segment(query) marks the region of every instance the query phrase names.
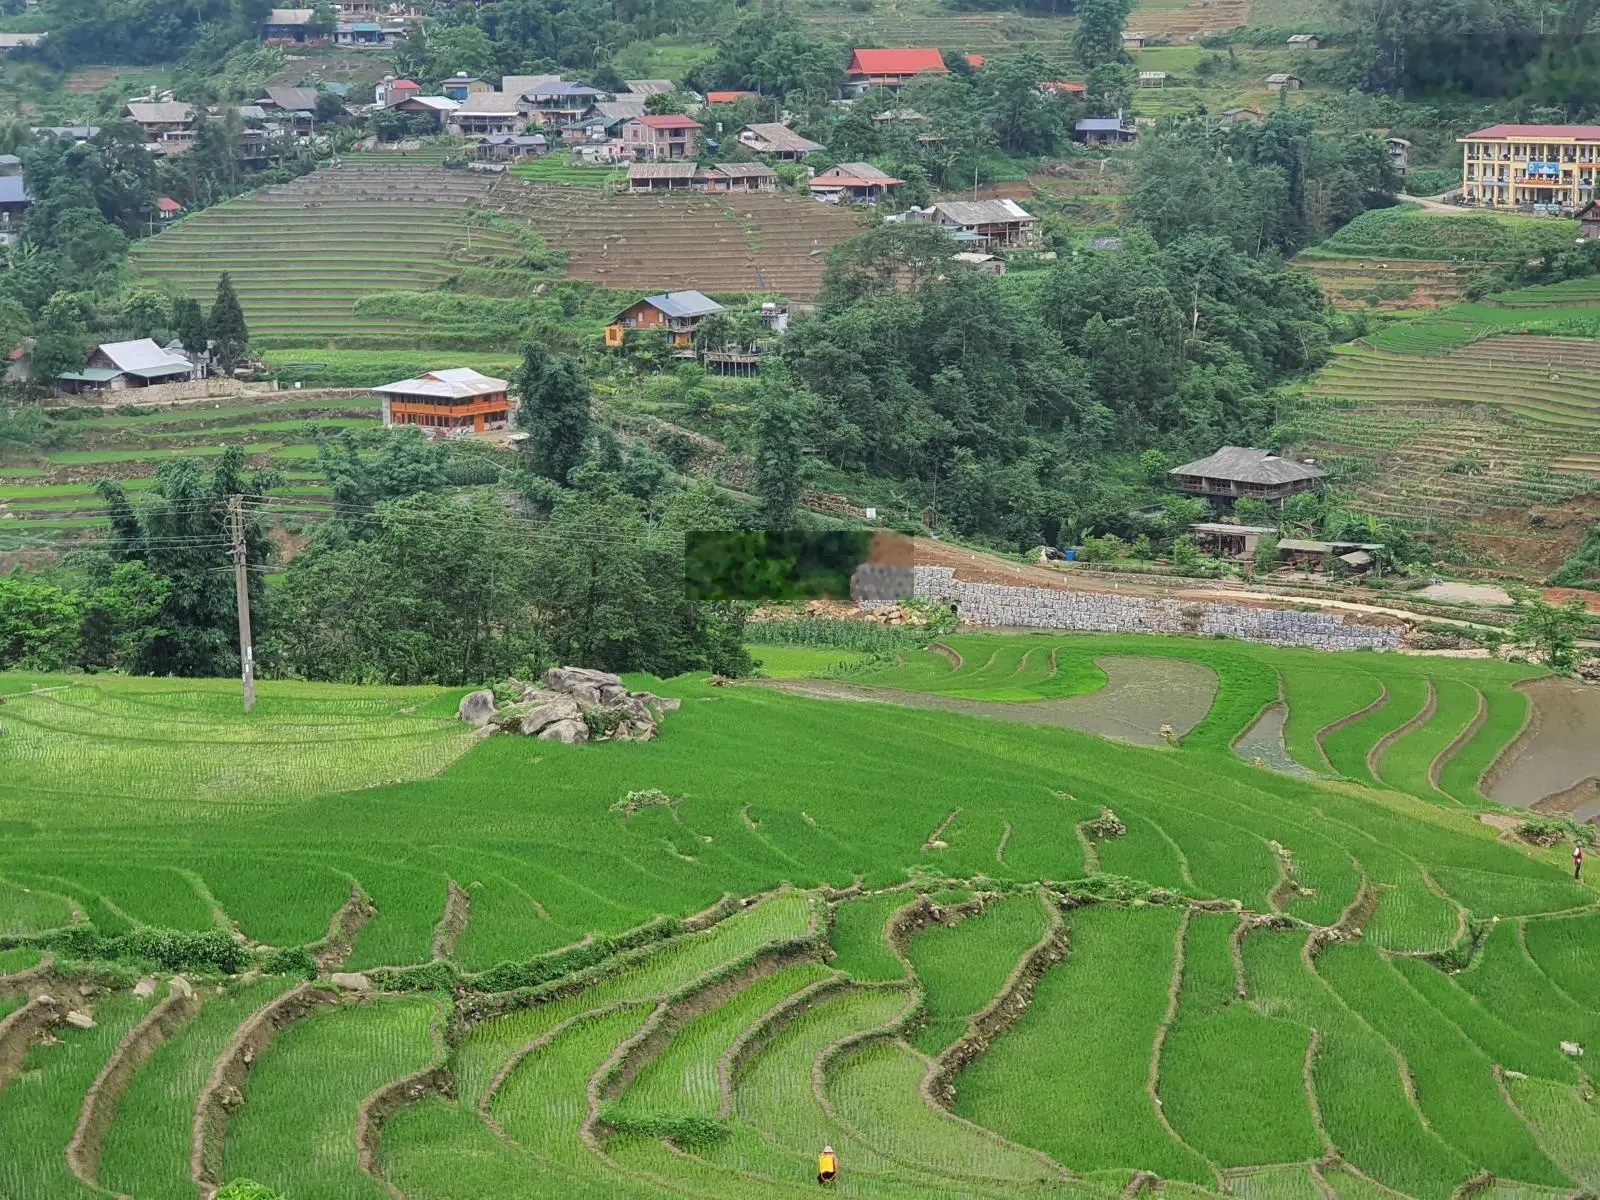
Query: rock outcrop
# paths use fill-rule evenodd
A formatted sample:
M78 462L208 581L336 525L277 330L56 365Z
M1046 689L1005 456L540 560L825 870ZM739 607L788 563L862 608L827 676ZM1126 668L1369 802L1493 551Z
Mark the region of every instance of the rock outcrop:
M483 735L503 732L574 745L592 740L653 741L662 714L679 708L679 700L659 698L650 693L630 693L617 675L582 667L556 667L544 672L540 687L509 678L496 692L510 701L497 708L495 691L474 692L461 700L460 718Z

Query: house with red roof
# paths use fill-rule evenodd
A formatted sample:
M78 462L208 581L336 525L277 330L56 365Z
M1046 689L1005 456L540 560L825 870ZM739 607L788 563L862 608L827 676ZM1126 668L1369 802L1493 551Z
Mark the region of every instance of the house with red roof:
M172 198L163 195L158 197L154 203L156 220L164 224L176 219L183 211L183 206Z
M902 180L895 178L866 162L851 162L839 164L812 177L807 184L811 194L821 202L833 204L874 204L883 196L902 184Z
M625 155L636 161L667 161L677 159L695 159L698 154L698 136L703 127L690 117L680 114L645 114L623 121L621 132Z
M745 90L716 90L706 92L705 99L708 104L732 104L743 100L760 98L757 92Z
M1600 125L1568 125L1498 124L1456 139L1463 147L1462 195L1464 204L1491 207L1527 207L1537 205L1544 211L1574 213L1596 197L1596 173L1600 168Z
M907 48L903 49L855 49L847 67L843 95L848 98L859 96L873 88L884 88L896 93L909 80L919 74L948 74L940 50L929 48Z

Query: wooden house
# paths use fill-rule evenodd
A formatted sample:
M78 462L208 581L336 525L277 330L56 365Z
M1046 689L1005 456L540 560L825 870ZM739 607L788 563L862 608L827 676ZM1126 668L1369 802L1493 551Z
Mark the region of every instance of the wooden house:
M1580 236L1586 240L1600 237L1600 201L1590 200L1576 213L1579 224Z
M1014 201L1007 199L980 201L941 201L934 204L931 210L934 222L955 234L971 248L993 250L1034 249L1038 244L1038 220Z
M628 332L634 330L657 330L664 333L675 350L692 352L696 332L704 318L725 311L724 307L696 290L686 290L649 296L622 310L605 329L605 345L609 348L623 347Z
M1138 31L1124 31L1121 35L1121 42L1124 49L1139 49L1144 47L1150 39L1146 33Z
M508 428L516 404L507 394L508 381L484 375L470 368L454 368L435 371L374 389L382 401L382 419L385 426L418 426L440 435L501 430Z
M630 192L640 193L651 192L688 191L694 189L698 172L693 161L679 162L633 163L628 168L628 187Z
M132 101L124 106L125 120L138 126L148 139L156 141L162 134L191 130L196 120L196 109L188 103L174 101L169 97L161 101Z
M453 132L466 135L511 135L520 133L529 120L523 110L522 97L515 93L486 91L469 94L447 118L447 126Z
M1173 486L1182 491L1208 498L1230 501L1241 498L1251 498L1279 504L1289 496L1317 488L1324 473L1314 465L1280 457L1265 449L1225 446L1210 456L1172 469L1169 473Z
M152 339L145 338L125 342L101 344L91 352L82 370L60 374L58 381L63 390L74 392L101 390L124 390L193 379L196 373L195 365L187 357L165 350Z
M1249 526L1215 522L1200 522L1189 526L1191 540L1203 551L1227 558L1247 558L1253 556L1262 538L1275 536L1279 531L1276 527Z
M1073 139L1089 145L1110 145L1134 142L1138 136L1137 127L1127 124L1121 116L1107 117L1090 117L1081 119L1074 124Z
M1303 86L1303 81L1298 76L1284 72L1277 72L1268 75L1264 81L1267 87L1273 90L1299 91Z
M773 168L763 163L718 163L697 175L696 184L699 189L710 192L771 192L777 189L777 174Z
M799 135L785 125L778 123L754 123L743 126L738 133L738 140L755 153L790 162L801 162L807 154L823 150L822 145Z
M297 43L327 41L328 32L316 26L316 9L285 9L275 8L270 10L262 25L261 40L271 43Z
M902 184L902 180L892 177L868 163L853 162L839 164L811 178L808 185L812 194L825 203L875 204L877 200Z
M1320 48L1321 42L1320 38L1313 34L1302 33L1288 37L1286 44L1291 47L1298 49L1308 49L1312 50Z
M19 175L0 176L0 242L11 245L18 239L28 208L33 204L33 199L27 189L23 178Z

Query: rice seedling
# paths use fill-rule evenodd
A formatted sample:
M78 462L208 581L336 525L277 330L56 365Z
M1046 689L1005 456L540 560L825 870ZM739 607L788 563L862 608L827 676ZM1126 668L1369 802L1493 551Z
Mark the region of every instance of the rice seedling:
M888 920L893 914L916 900L915 893L903 890L868 895L843 901L833 909L829 943L835 955L830 961L833 967L863 982L886 982L905 978L905 965L893 954L886 937Z
M36 890L4 880L0 880L0 935L31 933L67 925L72 921L71 906L64 896Z
M733 1112L743 1122L761 1132L765 1140L791 1153L812 1158L824 1144L834 1144L843 1159L857 1169L895 1176L898 1167L835 1125L817 1103L810 1086L812 1065L826 1048L842 1038L886 1026L905 1012L909 998L903 989L851 990L827 994L782 1028L751 1057L735 1082ZM726 1163L739 1151L736 1143L722 1141L701 1151L709 1161Z
M584 1174L601 1166L579 1139L579 1130L588 1115L586 1084L620 1042L632 1035L650 1013L650 1005L638 1004L579 1021L522 1057L491 1101L493 1114L510 1137L533 1153Z
M1600 1007L1600 969L1594 961L1594 937L1600 924L1594 911L1569 917L1527 921L1524 926L1524 940L1529 956L1544 974L1568 996L1581 1005L1591 1008Z
M1184 864L1179 846L1155 821L1144 815L1132 817L1125 825L1127 832L1120 836L1097 843L1095 849L1102 871L1139 880L1176 891L1186 890L1187 882L1184 878Z
M1439 789L1464 804L1481 805L1488 802L1479 789L1479 781L1502 749L1521 731L1526 719L1528 700L1523 692L1502 688L1481 688L1485 706L1485 718L1475 734L1446 761L1439 773Z
M143 1016L150 1003L125 994L104 999L94 1007L95 1027L86 1031L67 1027L54 1041L29 1047L18 1071L0 1092L0 1185L0 1196L22 1200L85 1200L98 1194L80 1184L68 1167L64 1153L77 1122L84 1095L123 1035Z
M1409 1100L1393 1050L1382 1037L1370 1029L1306 968L1301 956L1305 935L1256 931L1243 941L1250 1005L1264 1015L1296 1022L1318 1032L1318 1046L1310 1069L1316 1104L1329 1138L1345 1160L1386 1186L1413 1197L1444 1200L1474 1171L1471 1161L1428 1129Z
M8 950L0 950L0 976L25 971L37 965L43 959L43 951L30 947L19 947Z
M425 1196L433 1200L479 1200L491 1196L512 1195L530 1200L666 1200L672 1192L622 1175L593 1171L580 1173L497 1139L475 1113L438 1097L429 1097L399 1110L385 1125L379 1151L384 1176L410 1196Z
M294 981L278 977L230 986L223 996L208 995L209 988L202 989L203 1007L167 1039L136 1072L121 1097L101 1151L99 1180L116 1192L151 1200L191 1200L195 1190L189 1174L195 1104L215 1061L243 1021L264 1004L290 987Z
M942 1175L988 1182L995 1187L1060 1180L1060 1176L1034 1155L1019 1148L1007 1147L926 1105L917 1089L927 1067L926 1060L899 1042L880 1042L865 1047L845 1057L828 1076L827 1094L839 1116L855 1135L890 1159L919 1165L922 1169Z
M1600 1022L1592 1010L1581 1005L1551 983L1526 954L1515 921L1502 921L1489 933L1471 968L1451 978L1502 1022L1524 1030L1548 1046L1557 1047L1566 1040L1583 1045L1600 1045Z
M1255 1171L1229 1175L1229 1186L1233 1194L1243 1200L1320 1200L1324 1195L1307 1166L1297 1164L1293 1165L1270 1167Z
M1571 1084L1536 1078L1507 1078L1505 1085L1518 1111L1532 1125L1540 1144L1568 1175L1586 1189L1600 1187L1600 1114L1596 1113L1593 1102Z
M1013 1029L995 1041L988 1053L957 1078L957 1113L1024 1144L1037 1147L1074 1169L1091 1170L1130 1165L1159 1172L1163 1177L1205 1183L1213 1176L1201 1157L1174 1140L1161 1125L1146 1089L1157 1029L1167 1006L1180 912L1161 909L1138 910L1099 906L1075 910L1069 916L1071 947L1066 961L1047 972L1038 984L1031 1006ZM1071 1089L1056 1085L1070 1078Z
M1380 709L1323 737L1323 749L1334 769L1340 774L1361 782L1375 785L1377 781L1368 767L1368 756L1385 736L1398 730L1423 712L1429 696L1427 680L1414 674L1385 674L1383 681L1388 698Z
M907 952L924 993L924 1022L911 1034L910 1043L927 1055L937 1055L966 1033L967 1019L984 1009L995 997L1023 956L1051 927L1041 896L1022 891L992 902L982 912L950 925L932 925L908 941Z
M817 964L803 963L787 967L751 983L708 1012L687 1021L653 1060L633 1079L618 1103L623 1110L642 1114L666 1113L716 1117L720 1103L718 1063L741 1034L782 1000L830 975L828 969Z
M1435 711L1428 721L1402 736L1389 747L1379 762L1379 775L1383 784L1426 799L1435 799L1447 803L1456 801L1432 785L1430 777L1433 765L1438 758L1468 727L1477 714L1478 693L1469 683L1439 675L1431 676L1435 691Z
M1536 1146L1528 1130L1501 1101L1488 1057L1408 987L1390 965L1366 946L1349 943L1326 946L1315 961L1318 973L1332 985L1341 998L1405 1057L1418 1103L1436 1133L1467 1157L1503 1178L1557 1187L1571 1183Z
M1288 666L1282 671L1284 690L1289 707L1289 717L1284 730L1285 747L1295 760L1310 770L1324 772L1331 766L1318 735L1328 726L1362 711L1382 699L1384 684L1365 670L1345 665L1335 668L1308 664Z
M1161 1047L1159 1093L1165 1114L1185 1141L1220 1167L1313 1159L1322 1151L1302 1081L1302 1066L1311 1034L1303 1025L1267 1017L1236 1000L1237 977L1230 944L1237 922L1230 914L1192 918L1185 939L1182 981L1176 1018Z
M1542 1041L1528 1032L1501 1019L1457 984L1457 976L1448 975L1431 963L1408 956L1393 956L1389 962L1434 1010L1457 1027L1495 1063L1504 1068L1547 1079L1577 1083L1578 1071L1572 1059L1560 1053L1558 1045Z
M437 999L401 996L317 1012L285 1028L253 1068L244 1090L245 1104L230 1117L224 1150L227 1177L249 1177L302 1200L351 1200L385 1196L384 1189L358 1166L353 1134L357 1110L363 1099L381 1085L425 1067L434 1054L430 1027L442 1018Z

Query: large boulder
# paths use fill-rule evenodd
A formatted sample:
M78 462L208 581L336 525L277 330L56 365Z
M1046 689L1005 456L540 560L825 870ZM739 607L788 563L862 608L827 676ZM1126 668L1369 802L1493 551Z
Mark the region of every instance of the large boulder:
M516 731L525 736L540 735L545 729L554 724L573 721L584 725L582 708L576 699L570 696L558 695L544 703L538 704L522 713L517 723Z
M489 723L496 711L495 693L490 690L480 690L468 694L462 698L458 707L458 714L461 720L474 729L480 728Z
M589 741L590 733L587 723L582 719L581 714L578 718L560 720L546 726L537 734L539 741L557 741L567 744L579 744Z
M606 686L623 687L623 682L617 675L592 669L577 667L559 667L547 669L542 678L545 687L554 691L570 694L576 686L582 686L598 690Z

